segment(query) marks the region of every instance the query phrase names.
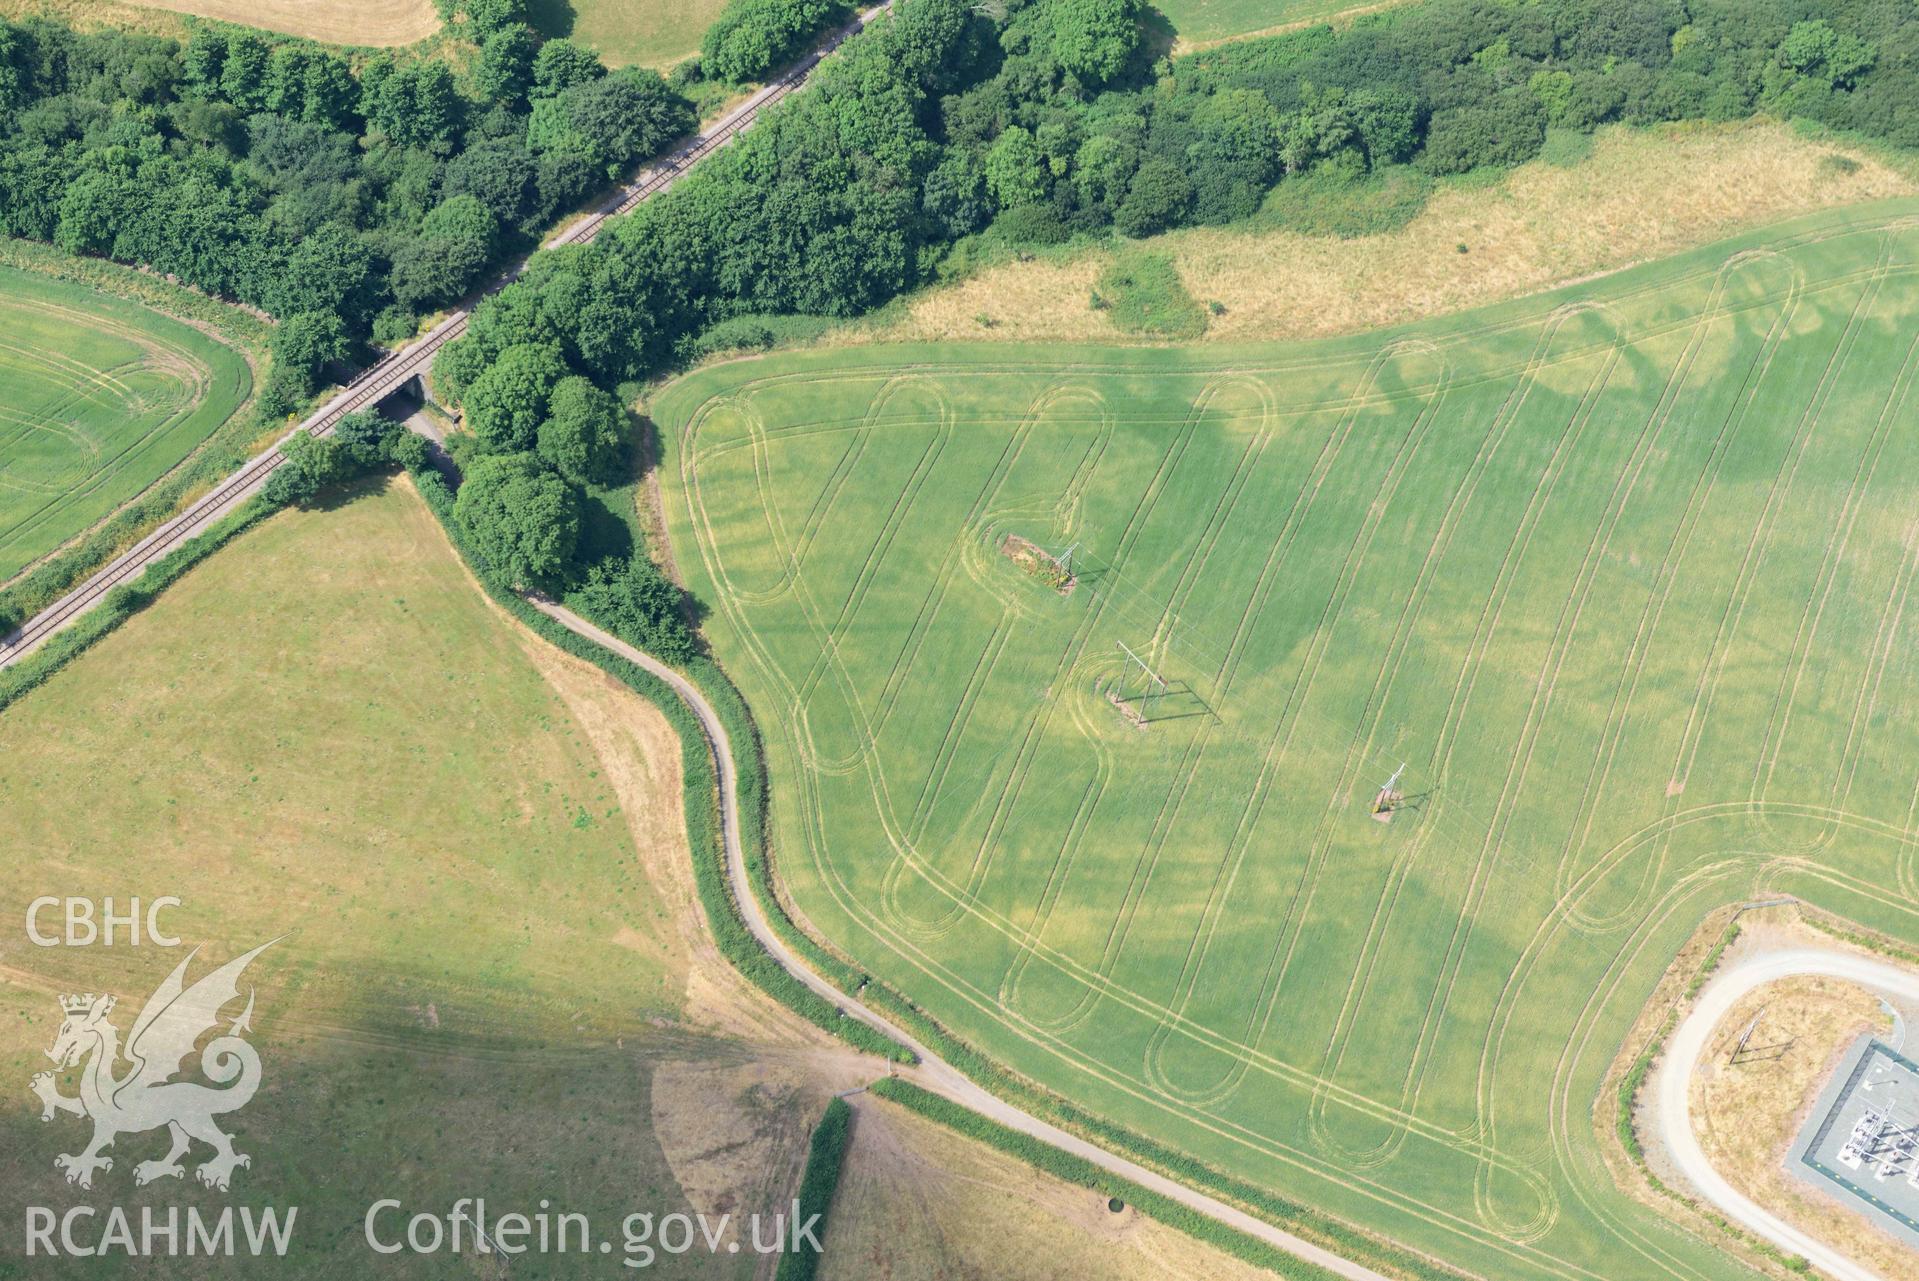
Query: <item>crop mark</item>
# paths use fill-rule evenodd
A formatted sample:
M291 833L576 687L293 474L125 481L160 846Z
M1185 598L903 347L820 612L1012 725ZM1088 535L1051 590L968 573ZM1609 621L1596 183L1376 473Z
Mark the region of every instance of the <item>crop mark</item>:
M1630 931L1594 935L1587 927L1593 924L1611 924L1592 912L1624 878L1666 843L1676 841L1684 829L1689 848L1724 843L1758 814L1758 823L1830 823L1898 850L1898 858L1909 859L1912 815L1904 824L1771 799L1755 805L1754 799L1681 809L1674 798L1671 824L1652 824L1607 849L1584 868L1575 863L1557 868L1558 875L1536 883L1545 897L1549 889L1557 898L1501 984L1476 968L1465 978L1457 969L1438 1003L1429 1005L1434 1021L1462 1016L1454 1009L1451 983L1480 983L1486 996L1495 997L1479 1049L1479 1072L1469 1101L1479 1118L1448 1128L1415 1114L1420 1111L1418 1094L1409 1106L1394 1106L1340 1086L1334 1070L1312 1073L1258 1050L1259 1040L1237 1039L1176 1014L1045 942L1046 921L1077 899L1068 882L1083 875L1081 851L1098 839L1106 813L1101 808L1102 793L1110 797L1119 790L1106 772L1115 750L1129 750L1123 735L1110 729L1088 734L1082 716L1087 700L1061 693L1067 688L1056 680L1055 699L1065 704L1079 740L1091 744L1096 766L1092 774L1073 773L1070 796L1054 805L1065 832L1050 868L1028 860L1020 873L1039 891L1027 912L1000 914L980 900L981 882L971 877L949 878L901 840L887 793L888 760L869 752L859 766L867 776L886 840L892 842L902 881L909 872L933 893L953 901L953 927L923 946L871 910L872 869L893 864L875 863L868 849L850 848L838 813L850 787L801 767L792 783L796 805L788 814L788 829L805 848L796 850L818 879L804 884L809 906L828 908L845 917L856 933L851 937L833 936L863 958L868 938L916 977L924 975L928 998L914 997L948 1020L959 1014L990 1032L983 1048L994 1049L993 1040L1031 1047L1038 1054L1050 1057L1069 1080L1106 1090L1104 1095L1175 1127L1176 1140L1216 1160L1222 1150L1242 1154L1256 1162L1249 1169L1282 1173L1328 1191L1338 1189L1340 1204L1349 1208L1363 1203L1390 1206L1395 1213L1422 1224L1429 1238L1471 1242L1492 1253L1486 1256L1530 1275L1577 1277L1594 1275L1595 1262L1584 1252L1585 1237L1571 1238L1557 1250L1533 1236L1543 1224L1559 1223L1556 1207L1551 1218L1522 1215L1510 1218L1505 1206L1555 1207L1561 1198L1580 1219L1630 1251L1636 1275L1708 1276L1677 1239L1666 1240L1619 1211L1605 1175L1592 1168L1590 1138L1581 1139L1589 1121L1584 1091L1591 1085L1583 1065L1594 1048L1610 1055L1621 1004L1629 1006L1638 994L1636 984L1668 935L1670 923L1682 920L1686 907L1740 877L1809 877L1807 883L1827 883L1880 905L1892 898L1886 888L1806 859L1732 848L1730 852L1677 870L1655 870L1651 895L1642 887L1635 897L1640 919ZM1139 1023L1142 1031L1167 1026L1189 1044L1237 1058L1281 1089L1273 1100L1273 1091L1259 1091L1267 1099L1256 1104L1249 1096L1233 1100L1230 1109L1201 1108L1165 1094L1142 1072L1127 1073L1115 1065L1126 1051L1103 1048L1097 1052L1067 1044L1048 1018L1043 1026L1020 1007L1015 984L1036 963L1084 987L1094 1001L1105 1001L1100 1022L1103 1047L1117 1036L1105 1017ZM1470 1207L1462 1189L1458 1194L1425 1191L1431 1185L1408 1184L1397 1163L1390 1174L1351 1167L1303 1144L1292 1145L1271 1125L1274 1107L1285 1107L1293 1098L1324 1093L1329 1105L1406 1129L1405 1143L1429 1144L1468 1154L1482 1169L1475 1177ZM1604 972L1586 991L1572 1034L1559 1047L1545 1109L1544 1148L1505 1150L1512 1144L1499 1127L1495 1103L1523 1106L1530 1121L1534 1113L1538 1082L1510 1082L1496 1076L1505 1050L1517 1045L1506 1037L1511 1030L1537 1031L1519 1012L1543 1008L1553 997L1539 991L1537 983L1548 956L1565 947L1593 951ZM1884 593L1868 670L1857 691L1843 753L1842 775L1849 783L1859 765L1873 706L1883 691L1889 699L1911 665L1896 665L1889 658L1897 644L1914 560L1919 559L1919 536L1907 537L1899 573ZM1723 296L1707 309L1722 321L1759 311L1774 324L1780 309L1798 307L1809 297L1828 298L1840 280L1870 281L1872 273L1840 273L1799 291L1795 283L1782 293L1769 285L1770 277L1755 282L1755 288L1729 303ZM1450 744L1473 732L1472 720L1478 668L1489 660L1472 655L1481 644L1494 645L1503 602L1510 584L1503 576L1493 589L1494 601L1481 603L1479 629L1464 666L1474 673L1464 684L1454 683L1450 738L1442 760L1450 760ZM1584 569L1573 579L1542 673L1545 675L1532 705L1543 719L1555 710L1561 669L1591 590L1591 574ZM780 674L776 655L753 636L740 642L753 669L776 689L770 700L754 698L756 708L763 708L763 723L780 744L800 744L808 733L803 716L781 721L778 691L787 678ZM1658 422L1660 408L1640 427L1638 439L1621 466L1615 497L1621 505L1650 465L1647 452L1666 448ZM1195 571L1176 580L1173 591L1185 593L1186 609L1155 607L1163 619L1178 619L1178 632L1167 643L1176 648L1193 644L1191 601L1205 599L1197 586L1204 579ZM1357 1033L1377 970L1358 969L1348 978L1347 998L1352 1012L1346 1019L1346 1031L1334 1028L1342 1046ZM988 930L1005 940L992 954L1019 957L1014 970L978 985L977 944ZM1231 684L1231 670L1240 661L1242 636L1258 628L1258 591L1241 613L1241 632L1226 646L1220 684ZM1587 565L1604 552L1612 528L1625 518L1609 505L1603 511L1587 545ZM1060 669L1073 675L1075 684L1089 671L1083 633L1068 647ZM1488 838L1514 820L1520 792L1513 791L1511 803L1501 800L1491 822L1480 829ZM1456 380L1455 387L1486 382L1497 369L1508 368L1503 357L1477 365L1471 378ZM1629 331L1633 344L1678 328L1664 319ZM1700 729L1686 731L1680 739L1687 751L1695 749L1710 708L1694 700ZM1504 848L1504 839L1490 841L1497 853L1502 887L1510 880L1505 863L1515 852ZM1105 604L1107 619L1124 615L1139 599L1139 594ZM822 808L825 787L834 789L835 825L830 831ZM1509 766L1523 771L1532 761L1532 751L1521 743ZM1809 665L1815 630L1794 651L1795 662ZM1089 360L1070 367L1072 377L1092 377L1102 366ZM744 633L751 632L721 599L718 605L725 621ZM1001 791L1001 801L1016 795L1025 775L1017 771ZM686 490L696 524L701 520L696 484ZM1819 243L1819 237L1777 241L1775 249ZM1666 273L1657 278L1662 288L1697 275ZM1498 325L1467 326L1462 332L1477 334L1507 332ZM1775 756L1789 731L1798 731L1798 723L1775 729ZM1030 378L1034 365L1008 360L1008 370ZM1667 391L1660 393L1665 415L1674 413L1667 396L1678 396L1670 376ZM1375 912L1389 914L1401 899L1384 895ZM1706 312L1688 311L1683 322L1696 330ZM1846 510L1855 512L1868 496L1856 488ZM1721 621L1730 630L1738 619L1730 601ZM1454 814L1472 816L1452 797L1443 798ZM700 556L717 560L717 550L703 539ZM1908 921L1917 916L1908 902L1885 909L1903 911ZM1130 951L1122 978L1141 968ZM1368 395L1346 396L1352 406L1375 402ZM1435 839L1426 827L1413 829L1416 841ZM1305 370L1305 362L1270 361L1272 365ZM1615 326L1608 345L1616 351L1623 327ZM1832 578L1821 575L1822 591L1837 592ZM1672 575L1681 571L1669 560L1657 572ZM856 869L854 885L842 879L842 869ZM1197 761L1180 773L1190 779L1192 770L1212 763ZM944 571L930 592L946 592ZM1461 1062L1461 1082L1472 1071L1470 1060ZM1557 363L1585 358L1569 351ZM974 373L972 365L953 366L955 372ZM1614 301L1645 289L1610 294ZM932 992L942 994L942 1006L931 1005ZM1722 284L1725 265L1719 267L1714 288ZM1577 346L1583 335L1569 335L1568 346ZM857 708L848 712L858 723L864 716ZM1124 557L1113 557L1116 570L1127 563ZM1141 815L1150 814L1151 799L1141 806ZM1408 1150L1405 1162L1424 1158ZM1316 402L1323 407L1336 403L1331 397ZM1153 798L1163 805L1172 791ZM1536 731L1524 735L1526 742L1536 741ZM913 688L904 678L894 688ZM1263 1180L1275 1176L1271 1172L1252 1176ZM964 934L956 932L963 917L966 923ZM1441 815L1421 816L1437 824ZM1722 657L1709 658L1710 665L1723 663ZM1836 308L1830 309L1835 321L1842 315ZM964 673L964 659L953 668ZM1193 730L1193 739L1210 731ZM836 668L839 656L828 657Z
M1309 652L1266 750L1259 775L1214 880L1177 981L1172 1009L1182 1017L1191 1001L1266 800L1271 781L1290 749L1298 710L1302 709L1330 642L1334 623L1359 575L1361 564L1406 472L1446 396L1449 366L1442 361L1426 398L1401 439L1348 551L1333 592L1322 613ZM1289 954L1307 912L1325 851L1316 841L1295 888L1265 973L1251 1003L1244 1043L1256 1044L1271 1007L1267 1004L1283 973L1282 947ZM1168 1037L1163 1026L1148 1043L1145 1058L1146 1076L1174 1096L1203 1107L1235 1090L1243 1073L1243 1065L1230 1069L1222 1079L1198 1090L1177 1085L1161 1063ZM1221 689L1230 688L1230 676Z

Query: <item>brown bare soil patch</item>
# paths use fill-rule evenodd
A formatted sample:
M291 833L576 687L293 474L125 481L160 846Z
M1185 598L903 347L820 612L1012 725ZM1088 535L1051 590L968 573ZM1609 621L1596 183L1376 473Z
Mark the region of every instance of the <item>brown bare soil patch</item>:
M733 1057L704 1046L699 1058L661 1062L650 1082L653 1129L674 1176L695 1209L709 1216L732 1214L736 1222L755 1213L765 1217L784 1208L798 1184L813 1129L833 1092L857 1087L873 1075L872 1063L845 1049L785 1050L740 1045Z
M1344 241L1269 229L1190 229L1155 238L1153 248L1171 256L1189 293L1225 307L1209 324L1204 342L1309 338L1390 325L1533 292L1679 251L1774 221L1843 204L1913 193L1919 183L1869 154L1806 137L1775 121L1729 125L1681 125L1645 130L1611 129L1597 136L1591 156L1567 168L1535 160L1493 187L1451 186L1442 190L1400 231ZM848 329L841 341L1124 342L1107 317L1085 303L1113 251L1099 248L1074 258L1008 264L923 295L869 327Z
M1063 596L1070 595L1076 585L1076 576L1066 571L1055 557L1037 545L1019 535L1007 534L1000 542L1001 553L1025 574Z

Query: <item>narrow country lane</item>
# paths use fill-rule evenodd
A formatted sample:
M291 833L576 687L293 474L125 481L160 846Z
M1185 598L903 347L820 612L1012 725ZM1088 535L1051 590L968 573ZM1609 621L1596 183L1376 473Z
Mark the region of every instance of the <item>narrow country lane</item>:
M795 978L848 1013L910 1048L922 1062L906 1074L917 1084L1021 1133L1040 1139L1350 1281L1387 1281L1386 1277L1223 1202L1101 1148L1021 1110L983 1089L903 1030L827 982L790 949L768 923L748 880L738 821L737 782L730 740L716 711L695 685L674 669L553 602L534 597L533 606L574 633L639 666L668 684L695 714L709 743L720 787L720 809L728 880L747 926L761 945Z
M536 599L531 603L569 630L644 668L668 684L694 712L707 738L719 778L727 876L748 928L763 947L799 981L859 1019L910 1048L922 1062L908 1074L918 1084L1016 1131L1040 1139L1349 1281L1390 1281L1387 1277L1021 1111L971 1081L913 1037L829 984L792 952L769 925L748 883L737 818L737 783L730 742L716 711L690 681L673 669L552 602ZM154 562L218 524L259 491L282 460L277 442L90 576L63 597L0 640L0 670L16 664L104 599L114 587L136 580ZM770 106L803 86L815 68L845 39L891 7L891 0L864 11L814 53L760 89L712 125L642 170L636 180L547 242L551 245L588 243L611 220L666 189L748 127ZM464 333L469 313L464 309L451 313L425 335L370 367L280 440L302 432L324 438L345 415L378 404L426 372L438 350ZM483 293L495 292L519 276L524 259L503 272Z

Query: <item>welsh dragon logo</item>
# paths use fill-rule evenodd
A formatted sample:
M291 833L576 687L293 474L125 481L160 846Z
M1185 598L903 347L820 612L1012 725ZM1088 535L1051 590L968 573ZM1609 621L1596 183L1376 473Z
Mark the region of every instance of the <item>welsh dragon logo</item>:
M214 1118L240 1110L253 1098L262 1076L258 1053L241 1035L251 1030L252 989L243 1012L199 1053L200 1070L215 1086L175 1078L205 1032L217 1029L221 1009L238 998L240 975L274 940L240 956L187 986L184 975L197 950L180 963L147 1001L132 1025L123 1053L130 1068L116 1075L123 1054L117 1028L107 1019L116 1004L112 995L61 996L64 1019L48 1055L62 1072L85 1062L77 1098L59 1094L53 1072L43 1071L32 1077L31 1088L43 1104L43 1123L62 1113L89 1118L95 1126L91 1141L78 1153L58 1155L54 1163L70 1183L90 1189L95 1171L111 1171L114 1161L102 1153L120 1136L167 1127L173 1145L163 1159L139 1161L134 1170L137 1185L185 1174L181 1161L196 1139L214 1149L214 1155L195 1168L196 1179L211 1188L227 1190L235 1168L250 1166L251 1158L238 1152Z

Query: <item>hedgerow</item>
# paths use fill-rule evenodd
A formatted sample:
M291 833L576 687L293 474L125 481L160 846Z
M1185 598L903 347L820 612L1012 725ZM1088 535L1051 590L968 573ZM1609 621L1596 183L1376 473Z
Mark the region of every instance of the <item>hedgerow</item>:
M911 1036L975 1083L1024 1110L1185 1183L1205 1189L1326 1248L1389 1273L1422 1281L1460 1281L1462 1274L1295 1201L1289 1200L1093 1114L1005 1068L950 1032L903 994L846 962L801 927L787 914L776 888L776 868L767 833L768 778L762 741L746 702L719 666L703 656L684 669L718 713L734 749L742 843L750 889L773 931L819 975ZM738 922L729 884L719 875L715 889L726 905L725 922ZM778 968L748 935L753 954ZM695 844L696 874L708 871ZM895 1045L895 1057L914 1058Z
M1078 1107L1009 1070L951 1033L904 995L832 954L788 916L775 889L776 870L766 837L764 749L745 702L718 666L704 659L690 673L719 713L733 744L740 791L741 834L751 889L774 931L819 974L893 1023L971 1080L1018 1107L1191 1186L1200 1187L1338 1253L1391 1274L1424 1281L1460 1281L1460 1273L1362 1231L1306 1205L1279 1196Z
M179 465L81 537L0 591L0 636L48 606L178 508L189 495L234 471L273 426L260 411L255 386L240 407ZM266 364L269 326L252 314L181 287L152 274L108 262L73 257L46 245L0 236L0 264L62 282L81 285L124 298L209 331L242 353L256 372Z
M986 7L963 0L902 0L820 66L806 90L768 109L748 133L588 247L539 255L523 279L484 306L471 333L441 360L443 389L453 397L519 343L552 345L574 371L611 388L715 351L773 339L767 316L856 317L941 274L942 262L977 260L976 242L1028 244L1154 235L1179 225L1220 225L1259 217L1271 194L1294 185L1337 208L1324 220L1281 207L1277 221L1362 229L1405 218L1435 177L1514 166L1536 157L1550 132L1588 134L1604 124L1794 116L1902 146L1919 146L1919 9L1869 0L1682 0L1614 6L1599 17L1588 0L1546 0L1520 5L1438 0L1359 19L1343 30L1319 27L1171 59L1156 59L1134 0L1036 0ZM1387 219L1354 218L1391 192Z
M415 473L416 487L489 596L512 616L553 645L600 668L657 706L675 730L681 742L685 818L698 895L718 949L743 975L780 1003L859 1049L900 1062L913 1062L911 1052L814 993L769 955L746 927L725 872L725 854L712 752L696 715L666 684L642 668L580 636L532 606L484 560L453 516L454 492L436 472ZM725 682L706 659L689 664L689 673L704 691ZM764 801L749 802L748 774L743 769L739 781L743 811L754 812ZM743 838L748 836L743 815Z
M917 1061L909 1050L815 993L768 954L744 923L727 877L714 756L698 718L670 687L649 672L566 628L534 607L486 561L454 518L454 492L403 429L391 424L374 449L356 443L356 430L298 448L265 490L215 526L152 563L140 577L109 592L101 602L19 664L0 673L0 711L40 684L150 603L191 568L282 507L323 497L348 480L399 460L408 464L419 493L490 598L526 627L565 652L599 667L662 710L681 743L685 819L698 897L718 949L738 971L779 1003L858 1049L900 1063ZM693 659L684 669L716 705L736 747L746 745L748 763L737 779L744 845L750 856L763 848L765 789L755 732L735 690L709 659ZM803 946L832 981L848 987L849 971L805 940ZM798 945L804 937L780 911L768 913Z
M850 1133L852 1110L843 1098L835 1097L830 1101L812 1136L794 1215L797 1224L806 1225L817 1216L816 1239L824 1239ZM775 1281L812 1281L818 1270L819 1252L804 1247L781 1254Z
M81 33L42 16L0 24L0 232L57 245L70 253L144 265L277 317L275 368L263 392L278 414L310 394L323 365L353 357L364 339L394 342L413 333L417 317L454 302L509 255L531 245L550 222L637 160L657 153L697 124L689 104L655 73L633 68L611 71L565 40L547 43L508 11L463 78L446 59L345 52L306 40L218 23L196 23L187 42L111 30Z

